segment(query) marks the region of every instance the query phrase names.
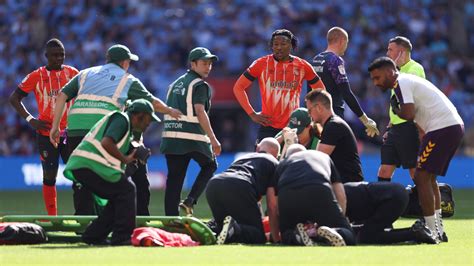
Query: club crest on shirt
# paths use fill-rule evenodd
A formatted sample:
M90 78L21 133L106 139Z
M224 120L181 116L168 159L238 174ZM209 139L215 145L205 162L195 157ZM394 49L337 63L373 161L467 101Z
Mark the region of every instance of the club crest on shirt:
M340 74L342 75L346 75L346 74L345 70L344 65L339 65L338 68Z
M293 74L296 76L298 76L300 72L300 69L298 68L294 68L293 70Z

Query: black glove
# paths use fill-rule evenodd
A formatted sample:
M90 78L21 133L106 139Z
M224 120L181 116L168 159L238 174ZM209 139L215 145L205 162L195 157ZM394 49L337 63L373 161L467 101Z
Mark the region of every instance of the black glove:
M137 171L139 167L138 165L138 161L134 160L133 162L127 164L125 170L125 178L132 176Z
M390 104L392 108L393 113L398 114L400 111L400 104L395 94L393 94L390 99Z
M151 154L151 150L143 145L144 144L140 144L137 148L136 146L136 152L135 156L140 163L144 165L148 162L147 161Z

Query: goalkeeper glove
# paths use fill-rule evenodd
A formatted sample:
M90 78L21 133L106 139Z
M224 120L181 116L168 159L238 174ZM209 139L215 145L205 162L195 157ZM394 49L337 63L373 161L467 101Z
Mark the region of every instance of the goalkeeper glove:
M379 135L379 131L375 122L375 121L367 117L367 116L365 113L360 117L359 118L366 128L366 132L367 136L372 137L376 136L374 135Z

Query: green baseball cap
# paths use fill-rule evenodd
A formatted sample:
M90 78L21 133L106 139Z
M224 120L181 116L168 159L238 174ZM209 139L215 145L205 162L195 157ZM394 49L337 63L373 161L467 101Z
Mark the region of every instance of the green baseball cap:
M288 127L293 129L296 128L297 130L297 134L300 134L311 122L311 118L307 109L305 108L298 108L292 112L288 125Z
M107 61L112 62L119 62L124 60L129 59L133 61L138 61L139 57L136 55L131 53L128 47L125 46L120 44L118 44L111 46L107 51L106 58L107 56Z
M189 54L188 57L188 61L195 61L201 59L210 59L214 61L215 61L219 60L217 56L212 54L211 53L207 48L201 47L197 47L193 49L192 49Z
M153 105L148 101L144 99L138 99L133 101L128 105L128 106L126 110L131 113L142 112L151 114L152 120L158 122L162 121L156 116Z

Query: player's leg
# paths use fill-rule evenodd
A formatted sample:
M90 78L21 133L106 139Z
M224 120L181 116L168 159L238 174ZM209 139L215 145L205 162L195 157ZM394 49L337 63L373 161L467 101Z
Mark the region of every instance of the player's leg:
M397 137L394 133L393 127L390 127L386 133L386 138L384 138L383 143L381 147L381 165L378 171L378 181L385 181L390 182L392 178L394 172L397 166L400 165L400 161L395 145L395 141Z
M200 171L197 176L187 197L182 203L187 211L186 211L188 215L192 214L193 207L197 202L200 196L203 192L209 180L213 175L217 168L217 163L215 158L210 158L202 153L197 152L190 153L191 158L197 162L200 167Z
M165 215L170 216L179 216L179 209L178 207L180 200L181 193L185 177L190 160L191 159L188 154L181 155L167 154L165 156L168 170L168 174L166 182L165 197L164 201L165 207Z
M59 151L49 141L49 137L37 134L37 143L41 161L43 172L43 184L42 189L44 202L48 215L57 215L57 203L56 180L58 169Z
M446 174L449 164L457 149L464 133L464 127L461 125L455 125L449 127L429 132L424 135L420 148L418 164L415 173L415 184L421 183L423 188L418 187L419 200L425 220L427 226L435 233L441 236L438 228L442 218L435 215L435 210L440 210L440 200L439 189L436 183L436 176L440 175L443 176Z
M400 137L396 144L397 151L400 157L401 165L404 169L408 169L411 179L414 180L414 176L415 170L417 164L418 152L420 148L419 132L415 123L410 121L400 124L400 128L398 133Z
M395 172L396 167L395 165L391 165L383 164L379 167L378 174L378 181L382 182L385 181L390 182L393 176L394 170Z
M431 231L435 233L439 230L437 229L435 217L435 206L434 193L432 185L433 179L435 179L435 175L423 169L417 168L415 174L415 183L417 187L419 201L426 224Z

